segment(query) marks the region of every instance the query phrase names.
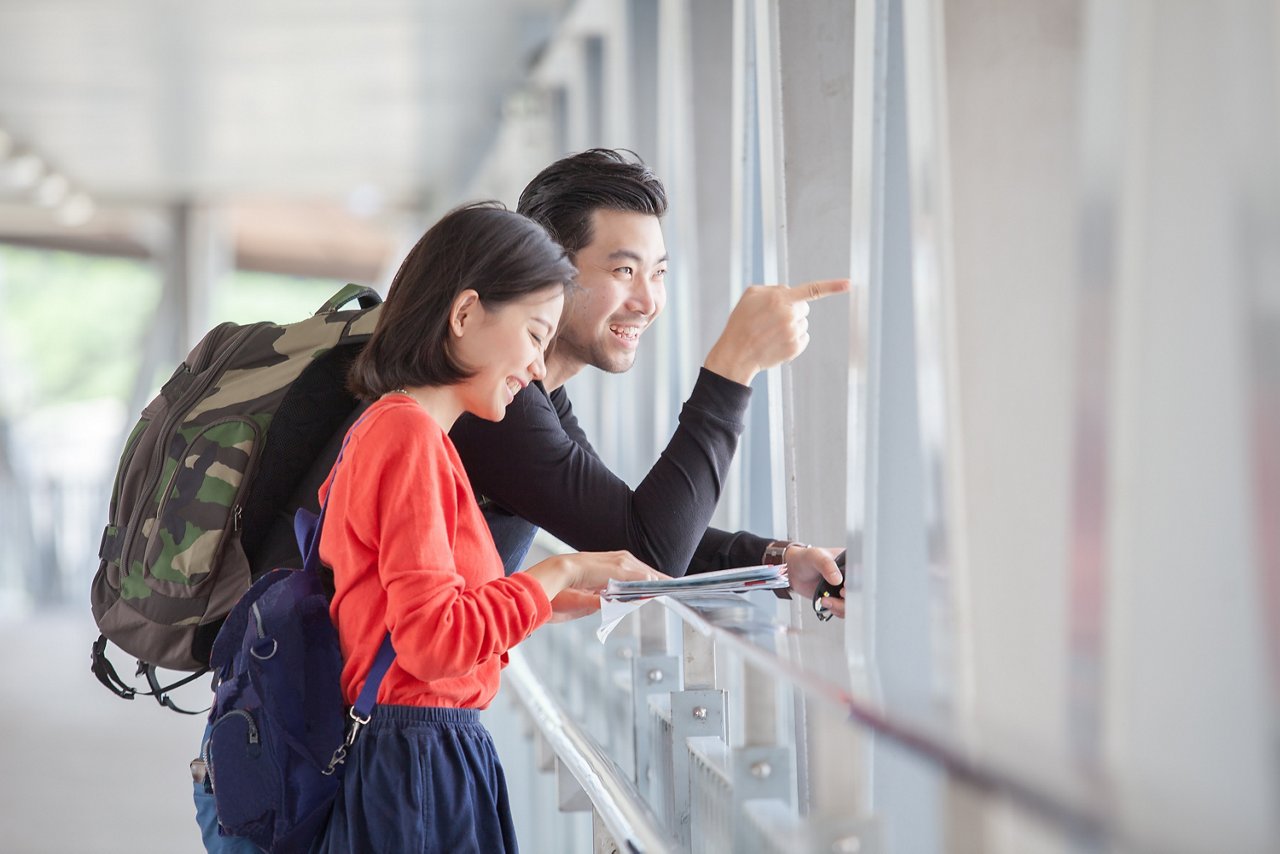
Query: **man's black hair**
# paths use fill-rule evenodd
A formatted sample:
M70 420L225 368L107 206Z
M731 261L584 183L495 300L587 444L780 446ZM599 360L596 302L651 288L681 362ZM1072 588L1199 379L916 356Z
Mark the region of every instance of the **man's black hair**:
M601 209L646 214L661 218L665 214L667 206L666 192L661 182L634 152L624 150L592 149L557 160L541 172L526 186L518 201L518 212L541 224L572 257L591 242L592 213Z

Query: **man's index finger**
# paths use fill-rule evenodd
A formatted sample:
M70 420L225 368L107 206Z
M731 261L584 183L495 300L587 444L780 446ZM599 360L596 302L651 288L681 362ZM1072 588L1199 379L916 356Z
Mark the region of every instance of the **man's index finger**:
M815 281L796 286L791 289L797 299L810 302L836 294L847 292L851 284L849 279L829 279Z

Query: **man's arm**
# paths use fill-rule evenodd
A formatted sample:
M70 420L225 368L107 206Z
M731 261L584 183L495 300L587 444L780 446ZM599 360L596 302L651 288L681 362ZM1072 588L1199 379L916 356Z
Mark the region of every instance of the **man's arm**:
M813 281L795 288L783 286L754 286L746 289L731 313L722 332L706 358L703 373L743 392L758 372L792 359L804 350L809 340L807 318L810 302L847 291L850 285L847 279ZM708 527L698 544L686 572L695 573L759 563L771 540L745 532L732 533ZM562 389L550 396L566 434L595 456L573 413ZM740 426L726 455L714 460L717 470L714 495L718 501L721 484L740 431ZM834 565L827 568L825 556L818 555L816 559L824 572L835 573ZM803 563L806 556L793 548L787 558ZM709 521L714 501L706 509L705 519ZM688 406L697 399L697 386ZM740 410L734 417L740 423L743 414ZM675 439L666 451L672 452ZM649 483L647 478L637 493Z
M731 532L709 527L699 540L685 574L692 574L755 564L759 562L771 540L743 531ZM550 395L550 399L561 425L570 437L593 456L599 458L573 413L572 406L567 394L561 390Z
M461 417L451 433L477 493L544 529L576 549L587 551L628 550L643 562L671 575L684 575L702 539L723 489L723 481L743 427L750 389L704 370L682 409L677 430L655 464L634 492L595 455L577 426L563 388L554 393L558 407L539 386L531 385L519 394L500 423ZM729 554L753 552L743 563L757 563L768 541L742 533ZM722 555L719 543L710 552Z
M772 541L745 531L731 532L709 527L700 540L688 569L688 574L692 574L742 566L758 565L762 562L765 550Z

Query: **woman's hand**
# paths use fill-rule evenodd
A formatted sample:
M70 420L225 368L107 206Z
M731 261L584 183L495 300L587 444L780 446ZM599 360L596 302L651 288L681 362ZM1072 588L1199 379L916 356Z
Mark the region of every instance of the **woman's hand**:
M601 606L600 596L594 594L572 589L565 589L551 601L552 611L551 623L565 622L582 618L598 612Z
M562 591L571 590L597 594L604 590L610 580L630 581L662 578L666 577L637 559L627 551L587 552L555 556L540 562L526 571L542 585L550 601L554 600Z
M658 579L666 577L634 557L630 552L623 550L611 552L586 552L560 556L558 559L566 562L571 575L567 588L598 593L603 591L610 580L629 581Z

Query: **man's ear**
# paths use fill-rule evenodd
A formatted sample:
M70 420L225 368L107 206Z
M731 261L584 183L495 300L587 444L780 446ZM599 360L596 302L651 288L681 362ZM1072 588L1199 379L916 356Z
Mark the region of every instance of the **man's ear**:
M471 324L481 311L481 304L478 292L473 289L466 289L459 293L452 303L449 322L450 330L455 337L462 337L467 327Z

